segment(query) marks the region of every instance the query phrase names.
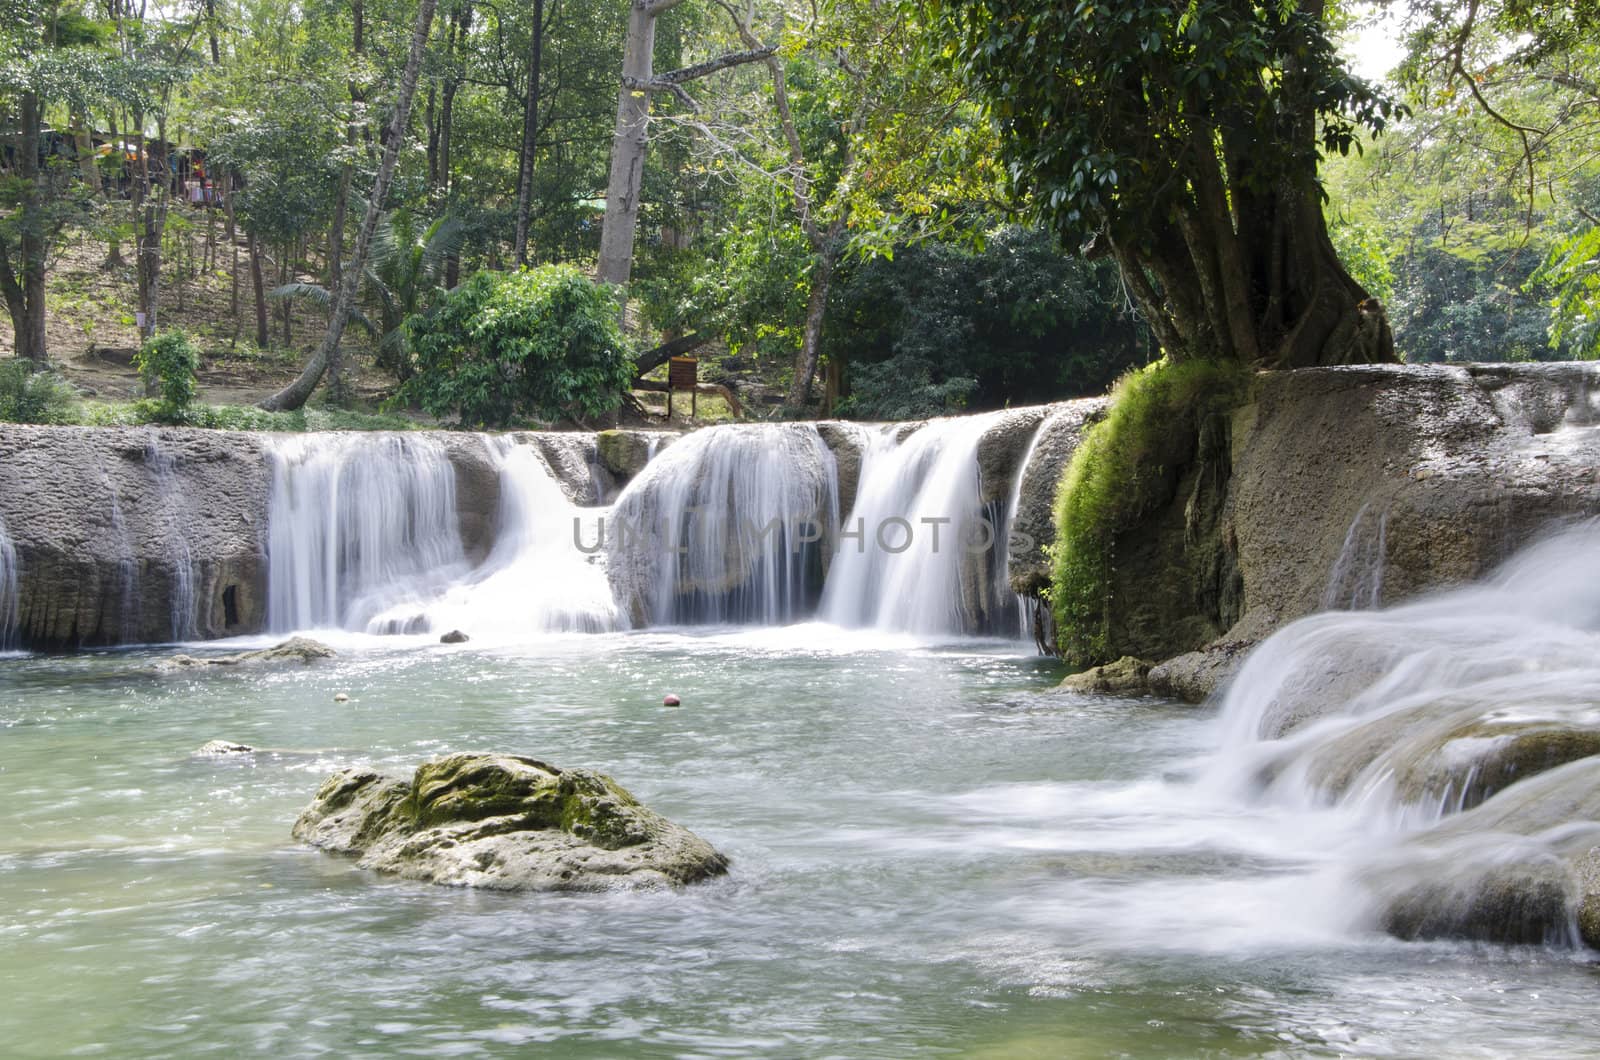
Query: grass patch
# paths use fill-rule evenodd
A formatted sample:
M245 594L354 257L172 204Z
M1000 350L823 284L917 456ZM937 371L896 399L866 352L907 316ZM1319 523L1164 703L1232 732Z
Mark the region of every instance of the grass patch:
M103 427L129 427L151 425L180 426L219 430L281 432L334 431L399 431L420 429L417 423L398 415L367 413L340 409L310 408L289 412L270 412L251 406L217 405L191 405L175 414L157 400L116 403L87 402L79 406L73 418L54 422Z
M1124 375L1112 391L1113 402L1106 419L1090 428L1067 466L1057 492L1050 596L1060 653L1069 664L1082 668L1109 661L1116 538L1168 502L1179 473L1193 459L1202 420L1240 405L1248 392L1250 372L1242 365L1201 360L1176 363L1163 360Z

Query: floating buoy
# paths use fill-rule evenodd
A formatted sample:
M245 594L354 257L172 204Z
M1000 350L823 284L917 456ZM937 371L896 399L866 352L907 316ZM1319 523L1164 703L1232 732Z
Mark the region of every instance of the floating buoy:
M345 693L341 692L334 695L333 700L337 703L345 703L350 700L350 696Z
M663 700L663 705L671 707L679 706L681 702L678 696L673 694L667 694Z

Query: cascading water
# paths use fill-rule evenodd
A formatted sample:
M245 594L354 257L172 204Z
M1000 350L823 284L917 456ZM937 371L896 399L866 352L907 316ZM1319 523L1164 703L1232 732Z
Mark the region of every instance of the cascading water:
M192 640L197 634L196 613L196 566L186 530L191 515L188 510L188 495L177 478L174 457L162 448L158 440L153 439L146 443L145 460L156 479L159 493L167 502L163 505L164 531L167 546L166 562L171 566L171 636L174 641Z
M468 630L473 637L546 632L603 632L627 627L626 619L613 599L602 555L593 549L606 510L574 506L538 451L503 438L487 440L499 466L501 502L495 546L482 566L423 609L429 627Z
M1330 574L1322 602L1323 610L1341 609L1358 610L1377 608L1381 603L1386 556L1389 513L1386 508L1374 515L1369 502L1361 507L1349 527L1339 555Z
M862 460L862 471L854 508L844 523L820 607L820 617L837 625L927 635L997 632L997 616L1018 614L1001 568L996 579L995 558L1002 551L1008 515L983 504L977 450L984 433L996 423L996 415L931 421L902 438L895 428L874 433Z
M1229 688L1221 714L1223 748L1206 771L1205 786L1285 808L1329 808L1356 822L1364 844L1350 854L1357 885L1373 896L1369 916L1401 935L1462 934L1511 942L1570 941L1577 873L1564 867L1600 842L1600 632L1600 525L1588 522L1529 549L1489 581L1384 611L1324 613L1296 622L1271 637L1254 652Z
M806 616L814 606L828 532L838 524L837 466L833 455L813 425L712 427L680 438L649 462L619 498L605 524L606 545L619 598L637 619L656 624L784 624Z
M454 471L442 446L434 440L400 435L309 435L282 440L271 450L272 472L268 541L268 628L277 632L328 627L383 632L387 627L372 628L380 615L393 615L409 607L419 610L467 571L458 525Z
M14 645L19 624L19 566L15 548L8 534L4 521L0 519L0 651L10 650Z

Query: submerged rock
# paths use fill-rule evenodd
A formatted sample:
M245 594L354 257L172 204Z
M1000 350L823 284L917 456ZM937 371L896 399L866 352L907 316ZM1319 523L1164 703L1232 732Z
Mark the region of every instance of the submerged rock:
M1088 694L1128 696L1145 695L1150 691L1148 677L1152 667L1150 662L1126 655L1117 661L1067 676L1059 685L1059 690Z
M1451 816L1366 869L1358 878L1376 903L1376 921L1386 932L1407 939L1448 937L1517 944L1579 944L1600 948L1600 757L1589 757L1552 769L1514 785L1474 809Z
M248 745L215 739L207 742L194 751L193 755L197 757L222 757L253 754L256 749Z
M308 664L316 660L336 657L336 652L325 644L311 639L297 636L272 647L220 656L197 657L181 654L157 663L155 669L159 672L172 672L190 668L292 662Z
M610 777L586 769L561 769L525 756L460 752L422 764L409 781L354 767L330 776L294 824L293 836L327 851L357 857L359 867L438 884L506 890L586 891L688 884L727 872L727 860L700 837L644 807Z

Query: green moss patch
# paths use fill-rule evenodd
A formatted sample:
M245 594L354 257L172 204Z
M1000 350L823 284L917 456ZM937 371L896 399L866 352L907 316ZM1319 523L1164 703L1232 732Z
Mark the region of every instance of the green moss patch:
M1113 403L1106 419L1090 428L1066 468L1057 491L1050 595L1061 656L1080 669L1109 661L1119 646L1112 644L1112 608L1119 536L1170 503L1179 476L1195 459L1203 423L1244 402L1249 389L1250 371L1237 363L1196 360L1177 363L1164 360L1124 376L1112 391Z

